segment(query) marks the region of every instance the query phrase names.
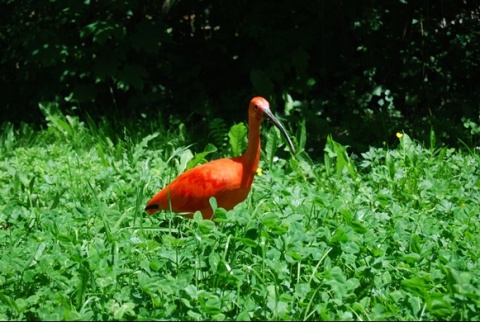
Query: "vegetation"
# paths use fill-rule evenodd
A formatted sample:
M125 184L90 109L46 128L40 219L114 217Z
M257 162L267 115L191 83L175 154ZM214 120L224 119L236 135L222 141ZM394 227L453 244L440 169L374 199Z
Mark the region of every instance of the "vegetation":
M165 117L160 120L165 127L169 114L178 116L200 137L207 125L196 120L206 117L225 117L230 124L244 119L244 107L254 95L263 95L288 117L293 130L304 118L310 135L307 139L310 147L323 146L328 133L357 153L367 151L370 145L381 146L384 141L393 145L397 130L406 131L423 142L428 142L431 125L437 134L438 144L456 145L458 138L467 143L469 136L462 119L478 123L480 92L480 46L480 17L478 1L374 0L366 2L350 1L289 1L267 0L259 1L95 1L51 0L23 1L3 0L0 30L0 121L43 123L37 102L55 102L65 114L136 118L143 114L154 119L159 111ZM311 153L314 158L322 158L321 148Z
M350 157L345 146L327 137L323 163L313 163L305 151L306 131L303 124L296 138L298 153L294 156L289 154L276 130L267 126L263 128L264 147L261 163L262 169L247 200L228 212L216 208L217 225L196 215L191 221L165 211L149 217L142 211L146 200L179 173L205 159L238 151L243 131L237 124L222 141L218 131L214 135L216 141L229 143L217 149L207 146L203 155L193 153L183 123L169 130L158 128L156 120L131 122L123 126L114 121L100 124L61 114L55 105L42 105L48 127L38 132L27 125L16 128L8 124L2 126L0 150L0 320L85 320L165 319L200 320L204 319L357 320L387 319L398 320L480 320L480 277L479 273L480 223L480 158L477 152L435 146L436 135L432 132L430 146L424 146L400 132L392 147L372 148L354 160Z
M0 16L0 320L388 320L480 320L480 159L479 155L480 133L480 8L477 1L377 0L367 1L184 1L180 0L146 1L2 0ZM181 172L211 159L241 154L246 144L246 105L255 95L265 96L294 137L298 153L291 155L276 129L264 125L261 166L248 199L229 212L217 207L215 199L209 200L215 210L215 223L196 214L192 221L165 211L149 217L144 211L145 201Z

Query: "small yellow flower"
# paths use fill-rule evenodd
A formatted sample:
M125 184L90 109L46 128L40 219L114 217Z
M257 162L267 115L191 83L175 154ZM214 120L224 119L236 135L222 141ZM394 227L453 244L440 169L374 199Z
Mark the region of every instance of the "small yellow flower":
M397 132L396 135L396 137L400 139L403 135L401 132Z
M262 176L262 169L261 168L257 168L256 173L258 176Z

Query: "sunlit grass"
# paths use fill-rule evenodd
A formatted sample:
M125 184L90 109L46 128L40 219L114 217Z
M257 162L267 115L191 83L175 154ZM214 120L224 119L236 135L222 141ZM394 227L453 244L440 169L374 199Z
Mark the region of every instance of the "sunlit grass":
M250 196L232 211L216 210L217 225L198 216L191 221L164 211L148 217L143 211L146 200L187 167L203 160L208 153L196 157L182 128L166 131L150 126L143 129L134 121L117 134L108 123L96 124L64 116L48 110L49 127L39 133L24 126L18 129L4 124L0 149L0 320L185 319L193 320L256 319L304 320L361 319L424 320L445 319L480 320L479 250L480 246L480 158L476 154L448 148L435 149L422 147L405 133L397 133L398 145L391 148L373 148L352 162L345 147L328 137L323 162L314 162L301 150L294 158L289 154L275 129L264 130L264 154ZM305 137L297 137L300 150Z

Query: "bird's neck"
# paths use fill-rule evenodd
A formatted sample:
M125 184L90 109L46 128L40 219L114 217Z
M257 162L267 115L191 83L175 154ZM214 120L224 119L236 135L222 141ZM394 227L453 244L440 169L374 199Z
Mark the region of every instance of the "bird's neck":
M260 140L260 125L255 121L249 121L248 139L248 143L247 148L245 152L242 156L246 165L248 170L250 170L252 174L257 170L260 156L261 141Z

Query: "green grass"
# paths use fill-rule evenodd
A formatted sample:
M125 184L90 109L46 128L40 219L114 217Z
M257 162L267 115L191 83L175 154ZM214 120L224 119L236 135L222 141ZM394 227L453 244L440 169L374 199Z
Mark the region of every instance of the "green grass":
M304 320L385 320L480 320L480 158L475 152L422 146L404 134L394 148L373 148L353 161L343 146L328 137L323 162L312 162L304 151L305 132L301 130L296 139L300 151L294 158L288 153L276 130L264 125L263 174L257 177L249 197L232 211L216 210L218 226L197 216L191 221L164 211L148 217L143 211L146 200L188 166L193 166L207 156L218 157L222 152L207 146L207 153L195 157L183 124L168 131L154 128L153 121L144 128L133 121L120 131L107 122L96 124L90 119L85 125L76 118L61 115L44 107L49 127L37 132L25 126L15 129L7 124L2 127L0 150L0 320L83 320L146 319L179 320L227 319Z

